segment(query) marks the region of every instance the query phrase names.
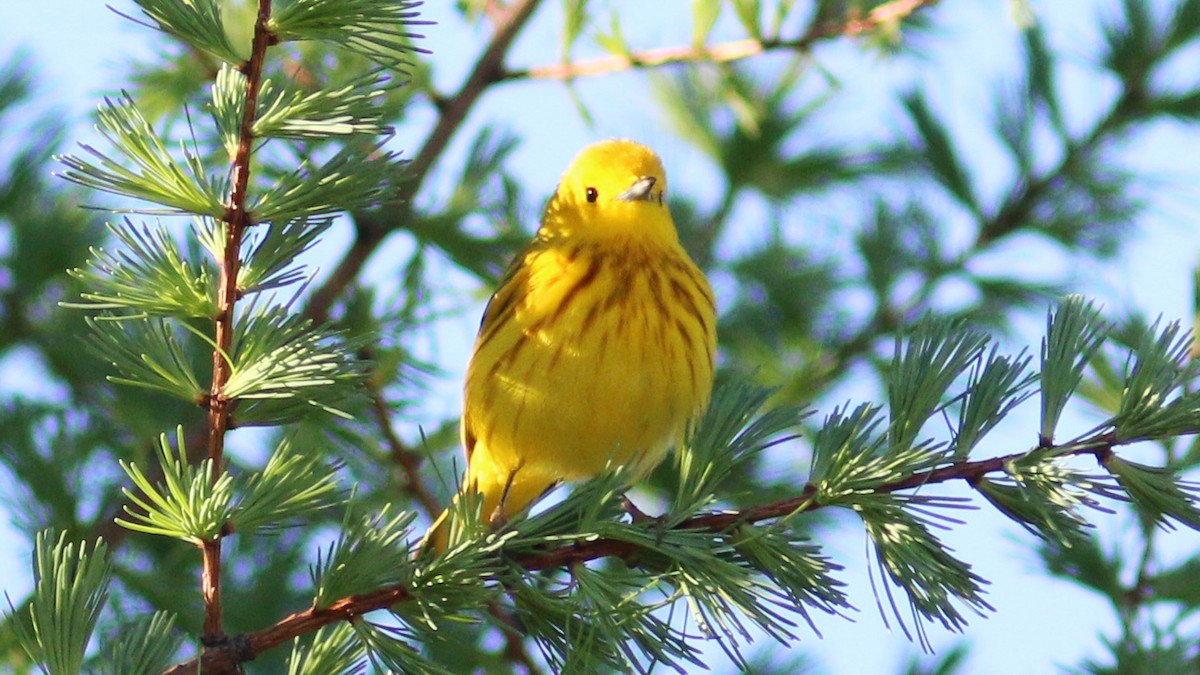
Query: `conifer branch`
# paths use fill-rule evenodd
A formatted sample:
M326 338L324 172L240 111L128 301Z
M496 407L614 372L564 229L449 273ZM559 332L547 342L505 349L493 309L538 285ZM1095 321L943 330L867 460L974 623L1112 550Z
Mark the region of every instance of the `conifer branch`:
M251 54L243 68L246 76L246 90L238 145L232 169L232 189L224 217L226 238L224 251L220 261L220 283L218 291L218 312L215 318L215 340L217 348L213 350L213 377L208 404L208 455L212 462L212 479L215 483L224 472L223 454L225 438L235 402L226 397L225 387L232 374L232 364L229 360L234 340L234 308L239 295L237 286L242 242L246 230L252 223L252 217L247 208L250 166L254 141L253 131L267 47L275 42L269 27L271 0L259 0ZM202 643L212 645L223 640L221 596L221 538L218 537L202 545L202 593L205 609Z
M1079 140L1066 142L1061 158L1055 166L1026 182L1021 182L991 218L982 223L970 252L984 249L1021 229L1054 186L1061 183L1079 163L1097 151L1106 141L1119 135L1124 128L1135 120L1137 115L1132 112L1139 106L1136 96L1125 90L1087 135Z
M203 655L165 670L163 675L179 675L198 672L221 672L295 638L340 621L354 621L365 614L414 600L416 596L406 585L400 584L338 600L323 608L314 607L286 617L270 627L234 638L226 644L205 649ZM724 533L741 527L756 525L826 508L817 498L818 488L810 483L795 497L739 510L701 513L669 527L670 531ZM514 556L505 561L513 567L530 572L570 569L577 565L605 558L618 558L635 567L643 546L630 540L602 537L577 541L548 551ZM961 461L914 474L893 482L882 484L872 491L877 494L888 494L961 479L975 487L988 474L1005 471L1007 466L1029 456L1028 451L974 461ZM1114 454L1114 448L1126 444L1113 432L1106 431L1063 445L1037 448L1035 452L1047 452L1057 457L1092 455L1104 466ZM505 571L488 574L488 580L499 582Z
M723 532L740 525L753 525L827 507L816 498L817 487L807 483L800 494L788 499L735 511L703 513L683 521L673 529ZM873 491L879 495L963 479L973 486L988 474L1004 471L1007 464L1025 457L1030 453L1022 452L980 460L955 462L949 465L914 474L897 481L881 485ZM590 541L580 542L541 554L523 558L518 562L522 568L529 571L565 568L600 558L613 557L629 560L636 556L639 547L629 542L609 539L596 539ZM1094 455L1101 464L1120 443L1114 433L1103 433L1086 440L1073 442L1069 445L1042 449L1056 451L1061 455Z

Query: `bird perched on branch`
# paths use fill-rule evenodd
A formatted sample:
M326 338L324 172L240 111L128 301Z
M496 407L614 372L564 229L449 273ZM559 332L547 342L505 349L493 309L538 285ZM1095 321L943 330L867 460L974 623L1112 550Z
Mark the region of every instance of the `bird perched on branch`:
M682 248L666 202L667 179L660 159L649 148L629 140L607 140L587 146L572 160L547 206L535 239L514 259L484 312L466 377L461 437L468 463L462 489L481 496L484 520L497 520L518 513L557 484L596 476L610 463L625 466L635 480L654 468L707 406L714 378L716 308L709 282ZM436 551L445 550L449 511L439 518L428 535Z

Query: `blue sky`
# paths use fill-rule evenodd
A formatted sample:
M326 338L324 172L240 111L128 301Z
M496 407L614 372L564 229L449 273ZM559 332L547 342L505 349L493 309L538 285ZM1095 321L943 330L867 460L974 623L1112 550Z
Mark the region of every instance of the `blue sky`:
M614 74L581 84L580 96L596 115L597 125L589 129L562 86L552 83L515 84L490 92L452 144L442 171L432 182L433 194L447 192L472 133L492 121L523 138L512 164L537 202L551 191L559 173L578 147L597 138L628 135L653 145L665 160L675 192L709 194L716 174L697 153L665 130L640 77ZM966 637L973 643L972 673L1039 673L1101 653L1098 633L1116 630L1106 606L1074 586L1038 575L1024 532L986 509L966 516L971 523L944 538L992 584L988 597L997 614L973 621ZM976 119L997 81L1016 72L1019 37L1005 2L945 2L938 8L940 36L929 39L937 69L923 71L858 52L850 44L831 45L817 57L844 87L827 120L831 134L844 134L847 128L885 137L902 129L878 111L904 82L922 85L975 153L992 153ZM1134 140L1122 155L1147 176L1172 176L1145 193L1150 208L1137 224L1125 254L1112 263L1075 268L1080 292L1101 298L1111 310L1135 307L1147 315L1190 321L1192 272L1200 250L1200 168L1200 132L1177 124L1164 124ZM78 122L71 140L94 141L95 134L84 121L103 96L118 86L125 59L149 55L155 35L116 16L100 2L46 0L36 3L11 3L0 11L0 56L22 45L31 51L38 69L39 102ZM883 631L866 576L865 539L848 518L824 543L846 570L853 601L861 610L854 624L833 617L817 617L825 639L807 638L799 648L812 651L829 672L889 672L912 649L903 636ZM1098 42L1096 12L1112 15L1115 0L1082 2L1034 2L1051 44L1066 54L1062 83L1072 95L1068 102L1068 118L1081 127L1106 94L1104 80L1090 73L1088 64ZM435 407L450 414L457 410L457 387L469 340L446 340L446 335L472 335L477 310L452 319L425 340L425 348L449 373L435 390ZM686 3L661 3L651 12L646 4L628 0L611 5L640 20L627 22L628 35L637 45L686 44L690 23L670 20L670 6L682 10ZM452 18L424 30L439 61L438 80L446 90L458 82L471 57L480 33L461 29ZM535 36L556 35L558 2L549 4L514 52L514 63L537 64L557 55ZM0 528L0 572L10 593L19 596L28 585L28 550ZM1070 272L1062 258L1013 255L997 263L1037 271ZM1034 418L1028 410L1001 428L1018 446L998 446L996 452L1014 451L1030 438ZM1041 317L1024 317L1014 345L1037 344ZM396 258L384 252L373 260L367 272L374 279L391 279ZM1004 167L983 162L980 184L985 190L1002 182ZM1171 535L1180 547L1196 547L1197 533L1184 531ZM421 136L421 128L399 129L398 146ZM931 628L935 645L944 649L956 639ZM0 364L0 375L24 366L11 360ZM447 3L431 3L426 16L434 19ZM1101 530L1119 528L1123 521L1101 519ZM131 0L112 3L123 12L135 12ZM331 246L343 245L346 232L334 231ZM1194 69L1179 68L1179 78L1195 77ZM813 222L831 219L831 213L812 213ZM463 292L474 290L464 278L456 279ZM429 115L417 114L414 125L428 123ZM851 391L843 395L872 396L872 391ZM1085 416L1067 422L1088 426ZM528 212L530 231L538 214Z

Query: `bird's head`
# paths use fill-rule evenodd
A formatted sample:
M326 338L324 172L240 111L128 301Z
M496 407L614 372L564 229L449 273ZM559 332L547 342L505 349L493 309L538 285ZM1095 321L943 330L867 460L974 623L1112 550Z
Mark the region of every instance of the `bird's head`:
M667 184L665 172L658 156L649 148L630 140L616 139L598 142L586 147L574 158L561 178L555 194L548 205L543 227L553 228L556 234L592 239L625 238L630 237L650 241L665 238L669 241L678 241L665 199Z

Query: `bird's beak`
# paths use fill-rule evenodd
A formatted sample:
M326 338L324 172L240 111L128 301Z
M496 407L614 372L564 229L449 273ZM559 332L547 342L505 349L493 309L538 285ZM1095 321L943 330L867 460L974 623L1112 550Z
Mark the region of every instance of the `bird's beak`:
M617 196L617 200L628 201L654 201L653 190L656 183L656 178L652 176L646 176L638 179L625 191Z

